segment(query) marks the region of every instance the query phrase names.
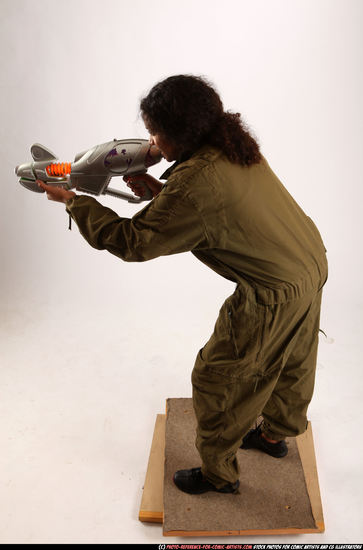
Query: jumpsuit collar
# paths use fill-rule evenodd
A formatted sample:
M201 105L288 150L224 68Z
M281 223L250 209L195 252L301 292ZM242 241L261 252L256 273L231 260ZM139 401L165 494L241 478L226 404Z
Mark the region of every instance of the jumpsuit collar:
M180 156L178 160L171 165L159 178L160 179L167 180L175 169L178 166L182 163L190 159L193 154L193 153L189 151L190 152L185 152Z

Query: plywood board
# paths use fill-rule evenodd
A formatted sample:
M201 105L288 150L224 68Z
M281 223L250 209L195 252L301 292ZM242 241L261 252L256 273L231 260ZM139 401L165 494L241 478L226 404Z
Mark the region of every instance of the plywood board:
M302 533L324 532L324 523L320 497L311 427L310 422L306 433L296 438L288 438L289 455L283 459L275 459L256 450L238 451L238 458L241 469L241 478L240 495L223 495L216 493L207 493L203 495L188 495L179 491L171 481L173 472L177 469L193 467L199 465L200 459L194 447L195 418L193 413L191 399L170 399L168 403L171 416L171 431L167 429L167 441L165 453L166 465L164 472L164 455L162 451L165 445L165 436L159 419L159 429L155 426L154 436L139 517L141 521L162 522L164 517L164 536L205 536L252 535L259 534L272 535ZM260 478L259 470L272 472L271 477L276 478L276 471L280 469L280 475L266 486ZM278 509L280 513L269 518L264 517L263 506L268 501L274 510ZM247 498L248 493L249 524L243 523L248 519L243 517L243 500ZM225 520L231 521L232 511L241 520L238 526L234 525L228 527ZM165 476L164 505L160 477L161 472ZM202 520L197 524L194 520L200 509ZM160 480L156 483L148 481L151 474ZM176 443L176 449L170 454L168 442L170 439L172 448ZM174 495L174 506L170 506L168 495ZM301 501L305 510L301 515ZM285 477L281 478L282 464ZM208 525L209 518L213 523Z
M165 435L166 415L159 414L156 419L153 437L147 470L143 491L142 499L139 514L140 521L163 523L163 496L164 474Z
M296 441L300 457L304 473L305 480L310 500L312 511L317 528L321 533L325 529L319 484L314 447L311 423L309 421L307 431L296 438Z

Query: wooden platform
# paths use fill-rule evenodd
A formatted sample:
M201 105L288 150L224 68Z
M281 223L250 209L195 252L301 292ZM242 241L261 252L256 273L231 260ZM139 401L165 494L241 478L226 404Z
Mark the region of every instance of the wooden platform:
M139 514L139 521L150 522L163 523L163 498L164 476L165 431L166 415L158 414L156 419L153 438L150 452L148 465Z
M306 433L296 438L288 438L289 454L283 459L276 459L256 450L238 451L238 458L241 470L240 495L227 495L211 492L200 495L188 495L178 490L172 481L172 475L175 470L198 466L201 460L194 446L195 419L191 399L168 399L168 417L161 415L157 416L139 515L140 521L163 523L163 536L185 536L272 535L308 533L319 533L325 531L315 459L312 431L310 422Z

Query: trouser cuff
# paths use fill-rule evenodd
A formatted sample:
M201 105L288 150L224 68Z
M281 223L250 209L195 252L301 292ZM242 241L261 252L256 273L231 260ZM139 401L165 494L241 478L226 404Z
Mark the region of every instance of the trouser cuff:
M229 483L234 484L238 479L239 478L232 480L226 480L219 477L214 474L204 466L202 464L202 473L204 477L218 489L220 489Z
M263 421L261 427L261 429L264 435L265 435L270 439L277 441L281 441L286 439L286 436L273 430L273 429L267 422Z

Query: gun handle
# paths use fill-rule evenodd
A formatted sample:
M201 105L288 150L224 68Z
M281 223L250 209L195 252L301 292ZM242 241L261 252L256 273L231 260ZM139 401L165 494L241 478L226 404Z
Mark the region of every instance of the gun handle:
M149 187L141 182L138 184L145 188L145 192L142 197L138 197L133 194L127 193L122 191L107 187L104 192L105 194L126 200L131 203L140 203L144 201L148 201L152 199L153 195Z
M147 201L151 200L153 197L153 195L151 189L148 187L149 186L141 181L138 184L142 186L144 190L144 194L142 197L138 197L134 195L131 195L133 199L136 199L136 201L134 200L129 201L132 202L141 202L146 200Z

